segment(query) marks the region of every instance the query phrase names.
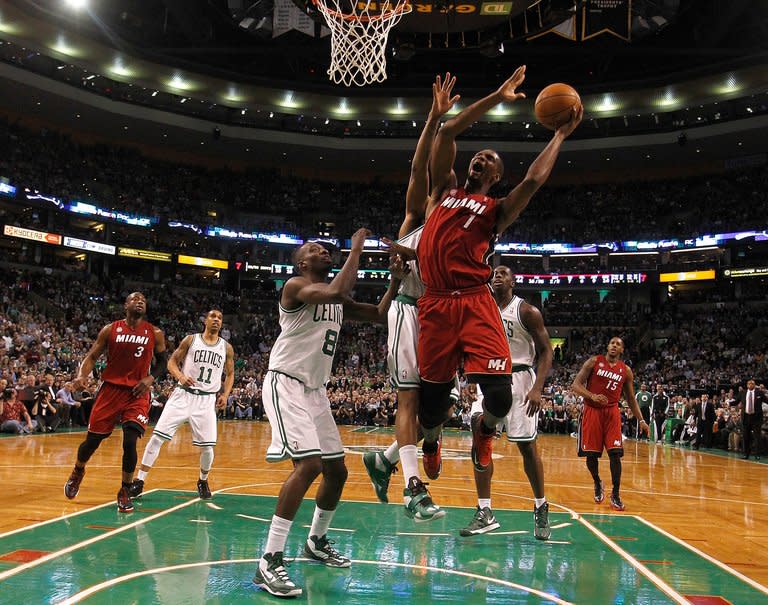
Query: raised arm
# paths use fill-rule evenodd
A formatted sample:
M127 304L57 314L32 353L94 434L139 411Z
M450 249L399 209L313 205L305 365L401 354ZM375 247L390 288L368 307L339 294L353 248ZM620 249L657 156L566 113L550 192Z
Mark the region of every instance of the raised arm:
M584 398L584 404L593 407L603 407L609 402L604 394L596 395L590 392L586 387L587 382L594 366L596 359L593 355L582 366L573 382L571 387L574 393Z
M639 427L642 433L649 434L649 427L643 418L642 413L636 399L634 385L634 375L632 370L628 367L623 388L623 393L628 403L633 415L639 422Z
M444 80L438 75L432 86L433 101L426 123L419 138L411 164L411 172L406 197L406 206L405 217L400 229L399 238L411 232L423 222L426 212L429 195L429 172L428 168L430 153L441 117L452 108L455 103L460 99L460 95L450 96L457 79L447 72Z
M521 66L497 90L480 100L470 105L457 115L446 122L437 134L432 151L430 169L433 181L431 205L440 197L450 181L456 154L456 138L489 110L499 103L506 101L514 101L525 97L524 93L515 92L516 88L521 85L525 77L525 66Z
M235 376L234 367L234 351L231 344L227 343L226 352L226 357L224 370L225 376L225 380L223 389L216 398L216 409L221 410L225 409L227 400L233 388Z
M548 333L544 325L542 314L537 308L524 302L521 306L521 318L523 323L533 339L537 358L536 379L527 396L527 415L533 417L541 407L542 390L552 365L553 351Z
M76 376L73 382L76 388L80 389L84 388L88 378L92 373L98 358L106 351L111 333L111 323L101 328L96 340L81 363Z
M359 264L359 259L364 246L365 240L371 233L367 228L360 228L352 237L351 249L346 261L339 272L330 283L320 282L313 282L303 276L299 276L289 279L283 287L281 297L281 305L287 309L294 309L304 304L343 303L347 302L350 293L356 281Z
M559 153L563 142L575 129L581 121L583 116L583 105L578 110L574 110L570 120L555 131L554 135L548 144L530 166L523 180L505 197L499 200L500 207L497 222L497 232L502 233L513 223L527 206L530 200L535 193L548 179Z
M190 334L185 337L173 352L168 360L167 366L168 372L174 380L185 387L193 387L197 384L194 377L183 374L182 367L188 351L195 336Z
M392 301L398 292L401 281L405 274L406 266L403 260L398 256L393 256L390 265L391 278L389 286L385 294L377 305L365 303L360 303L350 300L344 305L344 318L355 321L362 321L385 324L387 321L387 314Z

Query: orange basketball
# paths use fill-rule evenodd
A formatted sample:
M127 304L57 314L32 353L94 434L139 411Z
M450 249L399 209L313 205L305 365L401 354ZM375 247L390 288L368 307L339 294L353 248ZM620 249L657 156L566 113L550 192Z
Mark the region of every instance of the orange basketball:
M542 125L551 130L555 130L570 119L573 108L578 108L581 104L580 96L570 85L562 83L554 83L543 89L535 100L535 114L537 119Z

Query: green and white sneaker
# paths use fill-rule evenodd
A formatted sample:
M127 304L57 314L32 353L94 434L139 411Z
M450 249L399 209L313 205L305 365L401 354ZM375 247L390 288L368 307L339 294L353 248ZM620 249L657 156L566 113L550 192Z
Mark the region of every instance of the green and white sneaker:
M313 560L320 562L329 567L343 568L347 568L351 566L351 560L344 556L332 547L333 542L329 541L326 536L319 537L317 536L310 536L304 546L304 552L307 557Z
M486 507L482 509L478 506L472 521L465 527L460 530L460 535L465 537L483 534L494 530L500 527L500 525L495 518L490 508Z
M363 462L375 491L376 495L380 502L384 503L388 503L388 497L387 492L391 477L397 470L397 465L389 462L382 452L378 451L374 452L368 452L363 455Z
M549 509L548 502L544 502L541 506L534 508L534 534L536 539L541 540L548 540L551 534L551 529L549 525L548 513Z
M267 564L263 569L261 561L257 568L253 581L258 586L273 595L280 597L295 597L302 594L302 589L292 582L286 571L283 559L283 552L276 552L263 554L262 561Z
M411 477L408 482L408 486L404 491L404 503L405 513L407 517L417 522L426 522L441 518L445 516L445 511L433 502L430 496L425 484L416 477Z

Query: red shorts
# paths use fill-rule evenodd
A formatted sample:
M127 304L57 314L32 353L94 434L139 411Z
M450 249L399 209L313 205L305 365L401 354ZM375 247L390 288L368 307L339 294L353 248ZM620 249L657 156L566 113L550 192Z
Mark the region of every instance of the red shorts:
M91 413L88 427L88 431L99 434L111 434L117 422L125 423L130 422L141 428L143 434L148 422L148 415L150 400L149 392L137 398L132 393L132 387L119 386L104 382L98 391Z
M487 284L470 289L451 292L435 292L430 290L418 300L418 311L420 328L417 355L420 377L428 382L443 383L453 380L457 370L463 361L464 372L469 382L475 383L491 375L498 381L511 383L511 361L509 347L504 330L499 309Z
M609 453L616 452L623 456L623 445L621 429L621 415L618 406L599 408L590 407L585 404L582 413L579 424L578 444L579 448L578 456L594 455L601 456L604 447Z

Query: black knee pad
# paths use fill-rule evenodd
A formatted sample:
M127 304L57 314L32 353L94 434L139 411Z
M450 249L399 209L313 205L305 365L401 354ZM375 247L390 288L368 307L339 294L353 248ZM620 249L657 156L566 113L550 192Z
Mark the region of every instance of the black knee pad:
M421 384L421 390L419 412L419 419L421 426L428 430L439 426L447 420L449 411L453 403L450 397L451 391L454 386L455 382L451 381L444 383L436 383L423 381Z
M484 408L497 418L501 418L506 416L511 408L512 404L512 392L509 384L497 383L493 383L479 384L483 397Z
M138 428L132 425L127 425L123 427L123 449L122 468L123 472L130 473L134 472L137 465L138 458L137 451L137 442L142 433Z
M87 462L93 454L98 448L101 442L110 435L106 434L100 434L88 432L85 441L82 442L78 449L78 453L77 457L79 461Z

